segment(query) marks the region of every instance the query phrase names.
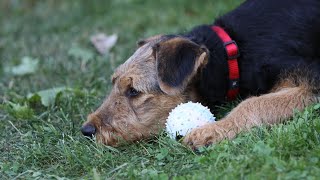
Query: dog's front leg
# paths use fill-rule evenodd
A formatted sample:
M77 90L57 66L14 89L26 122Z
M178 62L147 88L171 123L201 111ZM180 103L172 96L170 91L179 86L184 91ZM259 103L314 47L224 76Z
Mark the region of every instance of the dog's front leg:
M224 139L233 139L239 132L250 129L250 128L264 124L275 124L287 119L293 115L295 109L297 110L301 110L312 103L316 101L315 97L306 87L292 87L290 88L281 88L274 92L256 97L249 98L241 103L229 113L226 117L219 121L193 130L184 138L183 142L187 145L193 148L197 148L202 146L206 146Z

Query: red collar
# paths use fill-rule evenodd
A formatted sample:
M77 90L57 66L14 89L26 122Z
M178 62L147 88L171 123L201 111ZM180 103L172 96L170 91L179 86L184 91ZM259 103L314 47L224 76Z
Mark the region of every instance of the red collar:
M239 68L237 59L239 56L239 49L235 41L231 39L231 38L226 32L224 29L218 26L212 26L211 28L220 38L223 41L226 52L229 70L229 88L226 96L227 100L234 100L237 96L239 93L239 76L240 78L239 72Z

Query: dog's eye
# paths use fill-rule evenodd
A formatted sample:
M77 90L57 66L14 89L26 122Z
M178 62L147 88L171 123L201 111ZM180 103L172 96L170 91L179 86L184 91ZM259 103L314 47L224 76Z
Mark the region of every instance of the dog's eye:
M127 91L127 95L130 97L134 97L139 95L141 93L139 91L133 88L131 88Z

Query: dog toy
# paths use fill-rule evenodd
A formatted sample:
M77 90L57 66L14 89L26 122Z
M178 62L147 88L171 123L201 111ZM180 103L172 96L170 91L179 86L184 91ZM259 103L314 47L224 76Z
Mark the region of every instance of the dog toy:
M215 118L208 108L204 106L199 103L187 102L189 103L182 103L172 110L169 114L166 124L166 131L170 138L179 140L178 139L184 136L193 129L204 125L208 123L212 123L215 122Z

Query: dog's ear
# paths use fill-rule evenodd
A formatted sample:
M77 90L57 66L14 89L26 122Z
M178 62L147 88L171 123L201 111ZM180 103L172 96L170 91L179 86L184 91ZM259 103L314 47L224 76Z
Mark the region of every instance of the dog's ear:
M158 35L152 36L148 38L140 40L136 43L138 47L140 47L146 44L147 43L151 42L152 41L156 42L155 43L161 39L161 37L162 37L164 36L160 34Z
M209 53L207 49L185 38L181 37L175 37L159 42L153 46L156 62L156 66L158 78L159 85L162 91L170 95L175 95L183 92L192 79L201 68L206 65L208 61L208 57Z

